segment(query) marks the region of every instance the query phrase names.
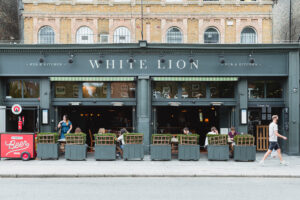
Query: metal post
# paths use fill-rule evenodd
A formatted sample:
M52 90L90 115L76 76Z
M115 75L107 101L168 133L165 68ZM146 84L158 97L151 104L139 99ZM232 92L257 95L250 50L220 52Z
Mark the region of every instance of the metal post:
M143 41L143 0L141 0L141 38Z

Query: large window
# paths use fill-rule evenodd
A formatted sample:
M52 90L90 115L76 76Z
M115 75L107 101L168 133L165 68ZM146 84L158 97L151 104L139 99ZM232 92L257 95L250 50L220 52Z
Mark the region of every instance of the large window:
M241 43L246 44L252 44L257 43L257 37L256 33L254 29L250 27L247 27L243 29L241 33Z
M79 96L79 83L77 82L55 82L54 86L55 98L78 98Z
M77 30L76 35L76 43L82 44L83 43L94 43L93 35L93 31L88 27L86 26L82 26L84 27L81 27Z
M136 84L132 82L112 82L111 85L111 98L135 98Z
M205 31L204 36L204 43L219 43L219 31L218 33L217 29L213 28L209 28Z
M39 81L29 80L11 80L7 82L6 98L39 98L40 94L40 90Z
M169 43L182 43L183 41L183 37L181 32L179 28L175 27L170 28L167 32L166 37L166 42Z
M114 43L130 43L131 41L131 35L129 29L125 27L121 27L117 28L114 32Z
M182 98L205 98L206 96L206 83L204 82L184 82L182 85Z
M213 98L234 98L234 88L235 82L210 82L210 97Z
M282 98L283 92L282 84L281 81L269 80L267 81L249 81L248 86L248 97L251 99L274 98Z
M83 98L106 98L107 96L107 84L103 82L94 82L96 83L90 82L86 82L82 84L82 88Z
M176 82L156 82L154 83L153 96L156 99L158 99L162 98L167 99L178 98L178 83Z
M40 29L38 33L38 43L41 44L54 44L55 42L55 34L53 29L51 28L53 27L48 26L44 26L41 28Z

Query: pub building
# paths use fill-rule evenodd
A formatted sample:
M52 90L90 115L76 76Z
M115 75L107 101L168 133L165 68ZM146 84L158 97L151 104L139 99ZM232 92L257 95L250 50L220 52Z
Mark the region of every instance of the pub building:
M150 136L154 133L181 133L183 127L189 127L191 132L200 134L200 145L204 145L205 136L212 126L216 126L220 132L227 132L231 126L235 126L238 132L256 135L259 126L268 125L271 120L271 116L275 114L279 115L279 132L288 137L288 141L281 141L283 151L291 155L299 155L300 149L299 126L299 54L300 46L296 44L256 44L252 45L228 44L149 44L145 41L132 44L43 45L13 45L1 44L0 49L0 132L12 132L17 131L18 116L12 113L11 108L13 104L20 104L23 110L20 116L24 117L24 123L23 132L54 132L58 123L64 114L68 115L73 125L72 133L76 127L80 127L85 133L96 133L100 127L113 132L117 131L124 127L130 131L144 133L145 152L149 153Z

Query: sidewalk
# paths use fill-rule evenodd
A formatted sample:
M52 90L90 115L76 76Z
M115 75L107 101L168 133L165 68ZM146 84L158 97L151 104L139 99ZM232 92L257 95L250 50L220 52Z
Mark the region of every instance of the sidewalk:
M63 156L58 160L33 160L25 162L20 160L14 160L2 159L0 162L0 177L85 177L275 177L288 178L286 177L300 178L300 156L291 156L283 155L285 160L289 162L289 166L280 166L278 158L268 158L265 163L265 166L259 166L258 161L254 162L236 162L231 159L228 161L207 161L207 154L201 153L200 161L178 161L176 158L171 161L150 161L150 156L145 156L144 161L125 161L121 160L111 161L95 161L93 155L89 153L87 161L66 161ZM257 153L257 160L261 159L264 153Z

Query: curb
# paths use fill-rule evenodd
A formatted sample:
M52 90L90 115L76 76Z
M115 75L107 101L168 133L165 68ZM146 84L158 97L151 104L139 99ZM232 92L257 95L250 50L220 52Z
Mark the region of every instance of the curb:
M0 178L131 178L183 178L234 178L300 178L300 175L237 175L204 175L199 174L189 175L174 175L170 174L166 175L142 174L141 175L137 174L121 174L117 175L113 174L33 174L35 175L29 174L0 174Z

